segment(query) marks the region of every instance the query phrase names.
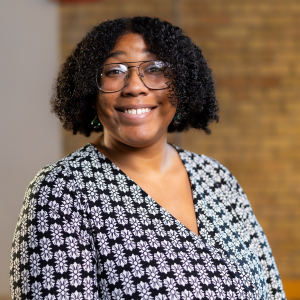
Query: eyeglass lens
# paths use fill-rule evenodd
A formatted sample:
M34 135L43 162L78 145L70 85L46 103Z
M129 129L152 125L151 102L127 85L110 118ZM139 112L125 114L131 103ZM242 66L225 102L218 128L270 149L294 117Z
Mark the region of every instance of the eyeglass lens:
M114 64L108 64L101 67L100 70L98 80L98 87L104 92L114 92L122 90L125 86L130 75L127 65L119 63ZM143 82L148 88L153 89L164 89L168 87L168 81L169 69L165 63L161 61L151 61L147 62L141 63L139 67L140 77Z

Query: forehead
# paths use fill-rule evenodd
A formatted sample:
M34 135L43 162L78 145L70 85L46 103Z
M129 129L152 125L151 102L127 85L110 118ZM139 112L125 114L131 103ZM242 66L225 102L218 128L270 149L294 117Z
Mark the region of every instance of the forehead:
M156 57L150 50L142 35L138 34L130 33L120 37L112 50L111 50L105 63L122 62L140 61L156 59Z

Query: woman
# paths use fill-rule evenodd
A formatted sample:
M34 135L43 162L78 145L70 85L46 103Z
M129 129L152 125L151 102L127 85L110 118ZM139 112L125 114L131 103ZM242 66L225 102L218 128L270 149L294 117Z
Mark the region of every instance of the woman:
M190 127L202 129L209 133L208 124L219 119L212 77L200 50L179 28L155 18L136 17L104 22L97 26L80 42L64 64L57 80L56 92L52 99L53 109L63 123L64 128L88 135L93 131L104 131L96 140L59 161L42 169L29 185L15 233L11 257L11 290L13 299L265 299L285 299L280 278L267 239L252 212L249 202L235 179L228 170L213 159L183 150L167 143L167 132L181 131Z

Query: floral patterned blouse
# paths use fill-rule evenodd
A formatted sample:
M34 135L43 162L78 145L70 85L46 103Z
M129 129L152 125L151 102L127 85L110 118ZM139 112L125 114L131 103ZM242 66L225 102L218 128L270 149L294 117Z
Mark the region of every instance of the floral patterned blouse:
M267 240L253 213L248 200L236 180L226 168L216 161L203 155L198 155L175 147L188 173L192 187L194 204L198 227L199 237L193 233L163 208L115 165L91 144L87 145L54 164L45 167L38 173L28 187L16 228L12 247L10 277L12 299L78 300L85 299L145 299L149 300L204 299L285 299L281 281Z

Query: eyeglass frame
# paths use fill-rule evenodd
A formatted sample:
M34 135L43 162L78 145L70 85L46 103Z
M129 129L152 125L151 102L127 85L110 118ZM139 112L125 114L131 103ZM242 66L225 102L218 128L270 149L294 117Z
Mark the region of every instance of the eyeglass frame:
M143 63L159 61L164 62L162 63L170 65L169 64L161 60L150 60L146 61L142 61L128 62L115 63L105 64L100 67L96 75L96 84L98 88L101 92L108 93L115 93L123 90L127 84L128 82L129 76L129 71L127 76L126 74L126 81L124 85L120 90L114 91L105 91L100 88L98 84L98 80L99 74L98 74L101 68L108 65L118 64L122 64L126 66L128 70L133 67L138 68L138 73L139 77L144 85L149 89L154 90L163 90L168 88L168 86L164 88L159 88L157 89L149 87L146 85L142 78L144 75L140 72L140 67ZM129 66L126 64L131 63L138 63L141 62L138 66ZM143 76L141 76L142 74Z

